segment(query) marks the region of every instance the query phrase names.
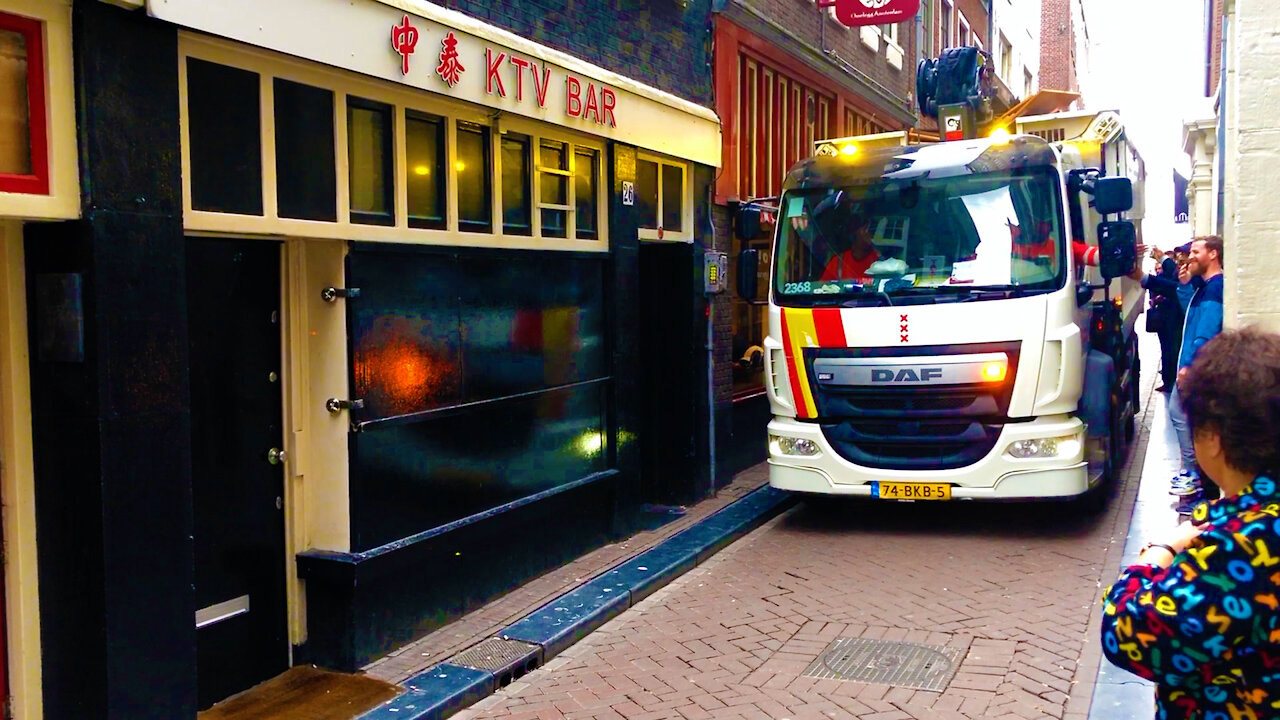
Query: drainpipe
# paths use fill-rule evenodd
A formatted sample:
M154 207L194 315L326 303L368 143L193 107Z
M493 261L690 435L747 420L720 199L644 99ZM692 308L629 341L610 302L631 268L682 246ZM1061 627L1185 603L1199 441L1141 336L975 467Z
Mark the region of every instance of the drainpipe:
M714 322L715 318L715 295L708 294L706 312L706 338L707 392L709 429L708 436L709 464L708 485L706 497L715 496L717 477L717 449L716 438L717 434L716 419L715 356L714 352L715 346ZM709 235L711 239L711 250L715 252L715 229L713 217L714 205L714 182L707 190L707 218ZM703 274L706 272L704 263Z
M994 56L996 34L994 24L994 0L987 0L987 33L988 37L986 45L989 52Z

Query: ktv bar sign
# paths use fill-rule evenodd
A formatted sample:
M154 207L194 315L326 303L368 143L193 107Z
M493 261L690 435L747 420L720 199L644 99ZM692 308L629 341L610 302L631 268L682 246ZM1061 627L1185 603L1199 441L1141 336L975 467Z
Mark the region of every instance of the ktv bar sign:
M919 0L835 0L834 6L837 20L847 26L856 26L892 24L909 20L915 17L919 9Z

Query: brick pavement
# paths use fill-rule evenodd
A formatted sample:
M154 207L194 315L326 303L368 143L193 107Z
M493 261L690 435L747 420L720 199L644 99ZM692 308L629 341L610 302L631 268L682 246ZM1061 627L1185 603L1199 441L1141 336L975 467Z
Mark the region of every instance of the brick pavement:
M684 515L655 529L642 531L624 540L606 545L528 583L412 643L403 646L362 668L361 672L378 679L397 684L486 639L535 609L612 567L645 551L767 483L767 467L761 464L736 475L730 483L716 492L714 496L687 508Z
M1115 577L1139 479L1150 421L1145 416L1128 465L1105 512L1084 517L1056 504L857 504L801 505L770 522L609 623L540 668L455 717L461 718L648 720L660 718L691 720L733 718L992 719L1086 718L1098 669L1097 617L1101 588ZM943 692L933 692L876 684L802 677L801 673L836 637L862 637L956 646L964 651L958 672ZM1145 372L1143 386L1149 399L1155 376Z

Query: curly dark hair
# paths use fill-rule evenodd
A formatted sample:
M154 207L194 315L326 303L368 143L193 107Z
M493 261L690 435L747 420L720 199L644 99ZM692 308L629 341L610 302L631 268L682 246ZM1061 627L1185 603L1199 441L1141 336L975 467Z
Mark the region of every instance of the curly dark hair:
M1280 470L1280 335L1249 329L1223 331L1201 347L1180 388L1179 395L1192 430L1211 429L1220 435L1225 462L1234 468L1254 474L1276 478Z

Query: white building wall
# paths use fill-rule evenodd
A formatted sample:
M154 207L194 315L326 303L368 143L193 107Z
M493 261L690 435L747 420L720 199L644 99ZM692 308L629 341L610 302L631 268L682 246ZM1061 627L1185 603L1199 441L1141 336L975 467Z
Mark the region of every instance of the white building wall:
M1011 69L1009 77L1001 77L1018 98L1025 97L1024 69L1032 74L1032 93L1039 89L1039 64L1040 58L1041 18L1040 3L1028 3L1024 0L993 0L993 19L996 31L993 35L993 55L998 71L1004 67L998 38L1001 34L1009 41L1011 49Z
M1076 105L1081 108L1089 107L1091 71L1090 56L1091 43L1088 25L1088 19L1084 12L1082 0L1071 0L1071 7L1072 21L1074 32L1074 40L1076 47L1076 77L1081 98Z
M1276 68L1280 66L1280 37L1273 30L1280 25L1280 4L1272 0L1229 0L1226 11L1228 20L1226 101L1222 106L1226 113L1225 171L1226 203L1225 212L1225 321L1228 326L1258 325L1280 333L1280 195L1274 190L1280 186L1280 86L1276 82Z

